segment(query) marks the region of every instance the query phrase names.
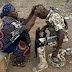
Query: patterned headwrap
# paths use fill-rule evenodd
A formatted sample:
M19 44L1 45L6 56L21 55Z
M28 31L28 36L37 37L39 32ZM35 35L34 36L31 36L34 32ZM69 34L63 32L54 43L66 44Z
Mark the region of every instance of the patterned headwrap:
M5 16L7 16L7 14L10 10L13 6L14 7L12 4L8 3L9 4L4 5L2 11L1 16L0 14L1 18L1 19Z

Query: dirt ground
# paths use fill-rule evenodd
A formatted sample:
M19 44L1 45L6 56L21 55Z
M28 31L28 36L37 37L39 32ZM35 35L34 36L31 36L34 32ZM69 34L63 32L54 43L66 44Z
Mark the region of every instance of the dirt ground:
M67 16L72 15L72 0L14 0L11 2L11 0L7 0L8 3L9 1L14 5L18 11L20 17L22 17L27 18L27 17L29 14L31 10L32 6L36 5L37 4L45 4L43 5L47 8L49 8L49 6L55 6L59 8L59 9L62 13L62 15ZM13 61L11 60L10 59L9 68L9 72L32 72L32 68L38 64L39 62L39 58L34 58L35 55L34 50L34 44L35 36L35 32L37 28L38 27L42 28L45 24L45 20L40 20L42 19L37 18L35 24L29 33L30 33L31 39L31 43L32 47L31 45L31 51L30 62L27 63L26 67L18 67L12 66L11 62ZM66 61L67 59L66 64L64 67L58 68L53 67L49 62L48 63L49 67L46 69L40 72L72 72L72 63L70 63L72 60L72 55L71 55L67 57L66 55ZM68 20L67 21L69 29L68 27L69 39L69 41L65 43L64 42L62 46L65 50L67 48L71 48L72 46L72 31L71 33L72 29L72 20L70 19ZM51 52L52 50L52 48L48 46L46 48L46 58L50 50ZM6 1L4 0L0 0L2 3L3 4L0 3L1 4L0 7L0 11L1 13L1 9L4 3L5 5ZM47 60L48 61L48 57Z

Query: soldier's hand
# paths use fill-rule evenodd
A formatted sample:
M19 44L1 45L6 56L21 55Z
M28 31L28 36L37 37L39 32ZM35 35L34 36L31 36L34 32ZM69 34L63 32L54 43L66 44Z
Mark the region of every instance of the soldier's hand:
M58 53L58 51L56 50L52 52L52 57L57 57Z

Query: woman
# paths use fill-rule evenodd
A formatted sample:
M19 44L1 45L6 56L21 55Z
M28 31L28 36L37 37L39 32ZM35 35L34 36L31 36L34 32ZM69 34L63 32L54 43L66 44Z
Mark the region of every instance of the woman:
M35 21L37 17L40 12L39 8L35 10L36 6L34 7L33 8L30 14L27 19L23 19L23 20L19 18L18 19L18 14L16 10L12 4L9 3L7 4L3 7L2 12L0 16L2 20L2 23L0 25L0 48L2 52L5 52L9 54L9 53L13 52L14 58L14 63L12 63L16 66L24 66L25 64L23 63L28 61L28 58L30 54L30 38L28 33L33 26Z

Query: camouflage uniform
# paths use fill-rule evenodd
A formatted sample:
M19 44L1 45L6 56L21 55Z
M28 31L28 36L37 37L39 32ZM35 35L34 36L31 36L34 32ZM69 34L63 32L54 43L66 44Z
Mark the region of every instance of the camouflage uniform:
M48 67L45 54L45 46L41 45L42 44L46 45L46 43L50 46L52 46L56 48L58 39L58 32L57 34L58 30L61 30L61 28L64 32L64 37L63 42L68 41L68 35L67 30L68 32L67 28L68 29L64 22L64 20L63 16L62 16L58 13L54 11L53 12L52 8L47 16L46 21L48 28L48 29L50 32L50 37L40 38L38 39L40 43L39 44L39 48L37 48L39 54L40 60L40 64L39 62L38 66L34 67L33 70L33 71L38 72L42 70L43 69ZM54 59L50 59L48 60L52 60ZM62 66L64 65L59 65ZM58 64L57 62L56 64ZM50 57L49 56L49 58L50 58ZM53 63L53 62L52 61L52 63Z

